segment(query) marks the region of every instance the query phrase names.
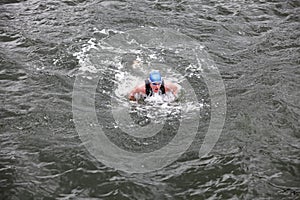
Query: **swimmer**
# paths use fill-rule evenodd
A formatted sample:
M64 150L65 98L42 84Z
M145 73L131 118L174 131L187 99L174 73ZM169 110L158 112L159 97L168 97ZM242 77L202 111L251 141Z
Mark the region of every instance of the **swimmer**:
M179 87L178 85L170 82L164 82L159 71L158 70L150 71L149 78L144 81L146 82L142 84L137 86L130 92L128 97L130 101L134 101L138 100L141 96L145 98L150 96L159 95L163 95L170 92L177 98Z

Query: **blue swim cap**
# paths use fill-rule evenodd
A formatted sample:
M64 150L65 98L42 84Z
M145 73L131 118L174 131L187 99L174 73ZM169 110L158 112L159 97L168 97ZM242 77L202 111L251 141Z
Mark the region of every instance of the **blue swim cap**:
M153 82L151 83L156 82L162 82L162 78L159 71L155 70L155 71L150 72L149 78L150 82Z

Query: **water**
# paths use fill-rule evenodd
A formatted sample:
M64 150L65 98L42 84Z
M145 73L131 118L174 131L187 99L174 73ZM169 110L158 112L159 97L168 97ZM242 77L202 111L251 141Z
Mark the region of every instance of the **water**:
M0 82L0 110L0 199L298 199L300 190L299 139L299 79L299 1L162 1L31 1L0 1L0 8ZM97 78L95 101L96 115L109 139L125 150L138 153L149 152L167 145L176 135L180 120L200 122L196 136L187 151L174 162L158 170L145 173L132 173L116 169L97 160L86 147L76 130L72 108L74 83L79 75L91 85ZM208 52L221 74L226 89L227 103L226 121L221 136L211 152L200 159L198 154L210 121L212 99L200 69L195 64L189 47L169 49L159 45L159 39L163 34L154 35L145 33L145 38L154 38L148 44L155 46L136 50L134 44L130 47L118 45L122 51L105 47L105 42L110 41L108 47L119 42L111 39L132 30L153 30L170 30L184 34L200 45ZM126 94L130 89L130 85L142 81L152 66L162 70L167 79L184 84L186 79L197 96L197 102L184 93L179 101L159 105L129 103L126 99ZM149 127L163 132L145 139L138 134L140 129ZM167 34L168 44L179 41L177 35ZM130 116L129 121L113 121L117 116ZM134 58L143 63L135 68L131 66ZM127 132L132 133L134 138L123 134ZM188 128L183 133L193 135ZM181 38L186 44L190 39ZM195 119L194 111L200 112ZM156 107L161 108L157 113Z

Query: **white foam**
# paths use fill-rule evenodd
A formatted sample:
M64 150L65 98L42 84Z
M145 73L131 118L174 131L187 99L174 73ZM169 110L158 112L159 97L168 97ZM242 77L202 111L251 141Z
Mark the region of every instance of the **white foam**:
M110 29L103 29L99 31L101 33L107 35L109 35L110 32L112 32L116 34L119 33L123 33L125 32L121 31Z
M79 71L94 73L97 73L97 70L89 60L87 56L87 52L88 52L92 49L99 49L95 46L97 45L95 41L97 40L95 38L91 38L86 45L85 44L81 51L73 54L79 61L80 66Z

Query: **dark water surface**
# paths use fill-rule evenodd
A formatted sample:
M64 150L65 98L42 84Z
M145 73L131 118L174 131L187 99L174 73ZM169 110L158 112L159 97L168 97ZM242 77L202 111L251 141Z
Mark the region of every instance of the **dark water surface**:
M125 1L89 1L79 0L73 1L1 0L0 5L0 166L0 199L300 199L300 103L300 47L300 3L296 0L279 1L255 0L250 1L236 0L184 1L178 0L160 1ZM202 139L200 134L207 130L210 113L207 90L194 70L188 80L194 88L199 101L204 104L200 116L199 132L191 148L179 160L164 168L157 171L141 174L126 173L102 164L89 154L75 129L72 110L72 92L76 75L82 73L87 65L80 55L90 55L85 47L117 34L142 27L152 27L173 29L192 38L201 44L214 60L222 76L225 85L227 98L227 112L225 124L221 137L210 154L200 159L197 155ZM116 68L99 68L102 86L98 87L99 93L105 90L105 83L122 71ZM170 51L164 54L167 64L178 65L177 69L185 76L186 66L173 57ZM110 96L97 95L97 109L108 106ZM119 139L118 132L111 131L118 136L110 138L128 149L138 149L138 142L132 146ZM170 129L178 127L175 117L169 121ZM171 139L160 136L163 145ZM124 55L122 59L125 64L131 55ZM108 126L113 125L108 121L102 121ZM158 142L153 142L153 147L160 146Z

